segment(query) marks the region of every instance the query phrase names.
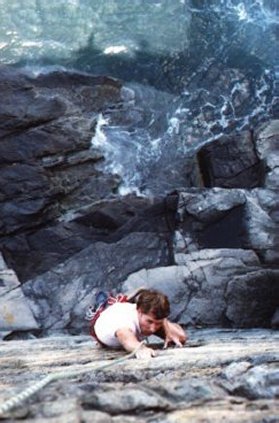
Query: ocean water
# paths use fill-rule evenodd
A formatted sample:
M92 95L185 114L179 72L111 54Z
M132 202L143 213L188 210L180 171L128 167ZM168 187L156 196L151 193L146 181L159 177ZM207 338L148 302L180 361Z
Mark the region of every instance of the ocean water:
M0 0L0 63L22 68L27 72L35 74L60 69L110 75L121 79L132 94L131 111L142 116L130 126L112 123L109 116L99 116L97 131L92 136L92 146L102 148L107 158L104 165L105 171L118 174L122 177L121 193L133 191L142 194L164 192L185 184L185 157L222 134L254 128L258 123L270 118L276 92L275 88L279 62L279 23L278 0L132 0Z

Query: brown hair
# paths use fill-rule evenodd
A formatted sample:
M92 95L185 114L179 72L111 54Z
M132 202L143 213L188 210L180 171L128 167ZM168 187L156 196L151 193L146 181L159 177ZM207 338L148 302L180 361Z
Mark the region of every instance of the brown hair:
M168 316L170 312L170 306L169 301L167 296L160 292L155 290L145 289L140 289L131 297L129 297L129 302L134 302L137 304L137 308L141 310L144 314L152 313L156 319L162 319Z

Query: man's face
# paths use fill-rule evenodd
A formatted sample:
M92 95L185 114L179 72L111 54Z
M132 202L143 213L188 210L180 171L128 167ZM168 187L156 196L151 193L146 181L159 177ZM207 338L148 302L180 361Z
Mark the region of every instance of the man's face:
M144 313L139 309L138 308L139 322L139 323L141 331L144 336L149 336L155 333L163 327L163 323L164 319L156 319L154 315L151 313Z

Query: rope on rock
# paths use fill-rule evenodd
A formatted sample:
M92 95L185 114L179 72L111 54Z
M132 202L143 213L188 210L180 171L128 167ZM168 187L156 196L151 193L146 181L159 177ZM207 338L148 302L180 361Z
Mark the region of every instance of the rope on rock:
M145 341L142 341L139 346L130 353L124 356L102 365L91 368L82 369L74 371L64 372L60 372L49 375L45 377L40 381L36 383L31 387L12 397L12 398L0 405L0 418L5 417L6 413L21 404L40 390L50 383L62 379L69 378L77 376L84 373L88 372L88 370L102 370L108 368L126 361L135 355Z

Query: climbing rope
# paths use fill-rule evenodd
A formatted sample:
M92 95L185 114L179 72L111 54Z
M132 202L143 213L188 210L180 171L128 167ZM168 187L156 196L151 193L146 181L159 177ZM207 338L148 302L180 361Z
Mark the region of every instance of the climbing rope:
M19 394L15 395L9 400L0 405L0 418L4 416L9 411L21 404L40 390L52 382L63 379L68 378L74 377L84 373L88 372L88 370L102 370L108 368L126 361L132 357L136 355L137 352L141 347L144 342L143 340L137 348L136 348L130 353L124 356L99 366L89 367L82 369L74 371L64 372L58 372L47 376L40 381L36 383Z

